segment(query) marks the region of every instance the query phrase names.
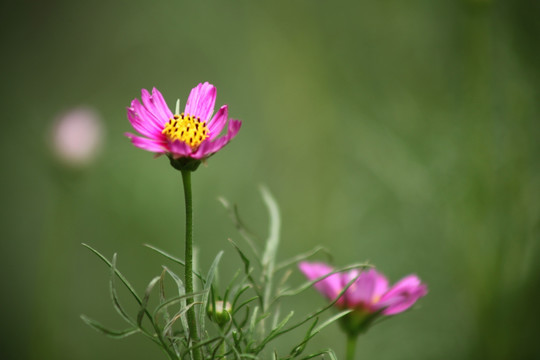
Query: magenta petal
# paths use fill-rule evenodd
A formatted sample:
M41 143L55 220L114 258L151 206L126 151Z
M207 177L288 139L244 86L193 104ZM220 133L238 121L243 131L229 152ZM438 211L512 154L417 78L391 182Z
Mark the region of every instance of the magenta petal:
M223 105L214 116L208 125L209 135L209 140L211 141L215 139L219 135L226 124L228 116L228 109L227 105Z
M376 274L375 270L371 269L367 271L362 271L353 285L348 289L347 294L348 305L353 307L361 304L368 305L370 304L374 294L376 283Z
M216 96L216 91L215 87L207 82L203 83L205 84L200 84L196 87L192 89L188 98L185 109L185 113L193 116L198 117L203 121L208 121L213 113L215 104Z
M142 120L138 114L132 106L127 109L127 115L128 119L135 130L140 133L140 134L153 139L161 139L165 138L161 135L161 129L156 127L155 123L147 121Z
M229 123L228 130L227 134L213 141L205 140L199 147L192 157L199 159L204 158L218 151L222 148L233 138L234 138L240 129L241 125L241 121L237 120L231 119Z
M374 287L372 302L375 302L379 300L388 290L388 282L387 278L383 275L377 272L373 269L373 270L375 274L375 289Z
M175 159L182 157L190 157L192 153L192 151L191 147L187 144L179 140L175 140L175 141L169 143L170 154L171 153Z
M156 118L160 120L162 124L174 116L168 107L161 93L154 87L152 91L152 95L145 89L141 89L141 96L143 103L147 110L153 114Z
M157 136L157 134L161 134L165 122L156 117L153 113L149 112L140 102L138 99L134 99L131 103L131 107L128 110L128 115L132 115L132 118L137 118L142 125L143 126L154 134L152 137Z
M419 298L425 296L427 293L427 286L421 283L420 279L416 275L411 275L404 278L397 283L385 294L383 296L377 306L379 308L384 308L383 314L388 315L393 315L404 311L411 307Z
M342 290L342 283L341 274L337 273L338 274L333 274L321 280L314 284L315 288L330 300L334 300ZM308 280L312 281L333 272L333 268L323 263L300 262L299 264L299 268L304 274Z
M129 133L125 133L126 136L131 139L132 142L135 146L145 150L157 153L164 153L168 151L166 147L166 143L140 137Z

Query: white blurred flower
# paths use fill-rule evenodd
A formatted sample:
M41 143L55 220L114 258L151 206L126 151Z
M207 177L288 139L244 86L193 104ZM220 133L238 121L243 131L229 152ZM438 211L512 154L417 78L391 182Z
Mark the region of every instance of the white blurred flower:
M88 165L93 161L100 149L103 140L104 132L101 118L97 112L90 108L81 107L72 109L64 113L56 120L52 130L52 146L55 154L61 162L67 165L76 167Z

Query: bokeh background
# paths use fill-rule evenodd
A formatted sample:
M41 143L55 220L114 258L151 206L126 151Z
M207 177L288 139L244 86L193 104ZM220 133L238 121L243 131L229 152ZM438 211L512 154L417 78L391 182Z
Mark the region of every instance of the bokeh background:
M231 117L243 120L243 128L235 140L194 174L195 230L201 268L207 268L220 248L226 251L222 264L223 274L230 274L241 264L226 238L242 241L216 197L223 196L239 205L247 224L264 236L268 217L257 188L262 182L269 187L280 204L283 220L280 257L284 259L321 244L330 250L338 266L369 259L394 282L408 273L417 273L431 289L416 309L377 326L359 341L358 357L378 359L539 359L540 231L540 51L540 2L532 0L494 1L439 0L218 2L154 1L4 1L0 6L2 127L0 144L2 157L1 198L1 359L139 359L164 357L155 345L137 336L120 341L107 339L82 323L81 312L115 328L122 325L108 300L108 269L80 243L87 242L109 256L118 251L119 265L140 292L166 261L141 245L148 242L182 256L183 208L180 176L165 160L132 146L122 133L132 131L124 110L143 88L159 87L172 108L177 97L185 101L192 86L210 80L218 89L217 105L229 104ZM63 165L52 152L50 139L54 121L68 110L81 107L92 108L103 119L102 149L91 163L75 168ZM344 341L336 326L320 334L311 349L331 347L343 355ZM310 290L297 300L298 315L323 305L325 300ZM292 275L292 284L303 281L299 274Z

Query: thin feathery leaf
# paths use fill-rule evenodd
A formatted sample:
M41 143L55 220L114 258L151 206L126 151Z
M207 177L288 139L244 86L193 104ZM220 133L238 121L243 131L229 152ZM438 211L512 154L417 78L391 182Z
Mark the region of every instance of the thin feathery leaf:
M373 266L367 263L358 263L341 268L337 269L311 281L306 282L299 287L293 290L286 291L278 295L274 301L282 297L290 296L294 296L312 287L316 283L334 274L354 269L363 269L368 268Z
M144 244L144 246L158 253L172 261L180 265L185 267L185 262L182 260L160 249L149 244ZM201 280L203 279L201 275L196 271L194 269L193 273L195 276Z
M249 231L243 222L240 218L237 206L235 205L231 206L229 202L223 197L219 197L218 199L229 213L230 216L235 226L248 245L251 249L251 251L255 254L257 261L259 261L260 251L255 244L254 238L257 237L250 231Z
M215 258L209 270L207 275L206 282L203 290L206 292L202 295L201 304L202 302L201 310L199 313L199 318L198 325L201 330L205 328L205 321L206 311L208 300L208 298L212 284L213 280L215 274L220 260L224 253L224 251L220 251ZM215 310L215 304L213 304L214 308Z
M157 307L156 308L153 313L153 317L157 320L157 315L161 312L168 307L179 303L183 300L184 300L188 298L193 298L197 296L201 295L205 292L204 291L200 291L195 293L187 294L169 299L165 302ZM197 302L197 304L202 304L199 302Z
M171 320L167 322L163 329L163 335L166 336L167 334L171 329L171 328L177 320L181 318L190 308L197 304L198 305L202 303L196 302L190 304L181 310L176 314L175 314Z
M235 273L232 279L229 283L226 289L224 294L223 299L224 302L228 301L228 297L233 287L235 282L242 272L241 269L238 269Z
M263 296L257 283L251 274L252 270L249 259L236 244L230 238L229 241L234 247L240 256L244 264L244 271L247 278L259 298L259 300L262 307L263 305Z
M232 305L233 311L236 307L236 305L240 298L243 293L253 287L249 284L247 284L243 287L236 293L232 303ZM225 299L224 301L226 301Z
M140 309L138 313L137 320L137 324L140 328L142 325L142 321L147 309L147 306L150 296L152 290L161 277L160 278L159 276L152 279L146 289Z
M97 331L107 336L112 338L119 339L127 337L141 331L138 327L133 327L123 330L112 330L107 328L95 320L91 319L84 315L80 315L81 319L88 325Z
M255 352L258 353L264 348L266 344L275 338L281 335L281 331L280 330L285 327L285 326L292 317L294 315L294 311L291 311L277 326L276 328L272 329L272 330L268 336L264 339L263 340L256 349Z
M112 302L115 309L120 316L127 322L132 325L135 325L135 321L130 317L121 305L117 294L115 282L116 268L116 260L117 256L116 252L113 256L111 264L111 271L109 285L109 289Z
M328 319L320 325L317 328L313 329L319 320L316 317L314 322L310 328L303 341L295 348L296 352L294 354L295 357L299 355L303 351L309 340L310 340L316 335L323 329L341 318L346 315L353 311L349 309L336 314Z
M302 358L301 360L307 360L312 359L318 356L327 355L328 355L329 359L332 360L336 360L338 359L336 354L335 353L332 349L327 349L320 352L313 354L311 354L307 356Z
M312 336L313 330L318 322L319 318L317 316L309 328L302 342L293 348L290 353L291 357L295 358L303 352L307 344L307 343Z
M140 305L142 302L141 298L139 297L134 289L128 281L123 275L121 272L116 269L115 268L115 273L122 282L134 297ZM83 246L87 248L91 251L96 255L110 267L112 267L112 265L110 261L103 255L100 252L93 248L89 245L84 243L82 243Z
M276 266L275 272L279 271L290 266L299 262L307 259L321 252L325 254L328 258L330 263L332 262L332 257L328 250L321 246L319 246L307 252L298 255L282 262L277 265Z
M354 283L357 279L359 275L348 282L346 286L342 290L336 297L336 298L325 306L316 311L305 318L299 322L289 327L278 334L274 337L280 336L295 329L321 314L323 312L335 305L339 299Z
M275 258L279 244L279 235L281 223L279 209L276 201L266 187L261 186L260 189L265 204L269 212L270 219L269 228L269 233L262 259L263 266L267 268L269 273L273 273L273 270L275 262Z
M165 271L170 275L177 285L179 296L181 296L185 295L185 288L182 281L176 274L166 267L164 267ZM181 323L183 327L187 334L189 331L189 327L188 323L187 318L186 316L182 316L181 319ZM180 302L180 307L181 309L186 307L186 302L183 298Z

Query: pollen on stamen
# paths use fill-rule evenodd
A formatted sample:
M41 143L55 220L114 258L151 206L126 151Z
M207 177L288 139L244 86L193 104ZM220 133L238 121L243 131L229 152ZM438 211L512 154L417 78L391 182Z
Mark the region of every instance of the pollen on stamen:
M167 122L165 124L162 134L166 135L169 140L172 141L178 140L188 144L191 148L196 149L202 142L208 138L208 129L205 121L201 121L200 118L192 116L191 115L182 113L181 115L176 115Z

